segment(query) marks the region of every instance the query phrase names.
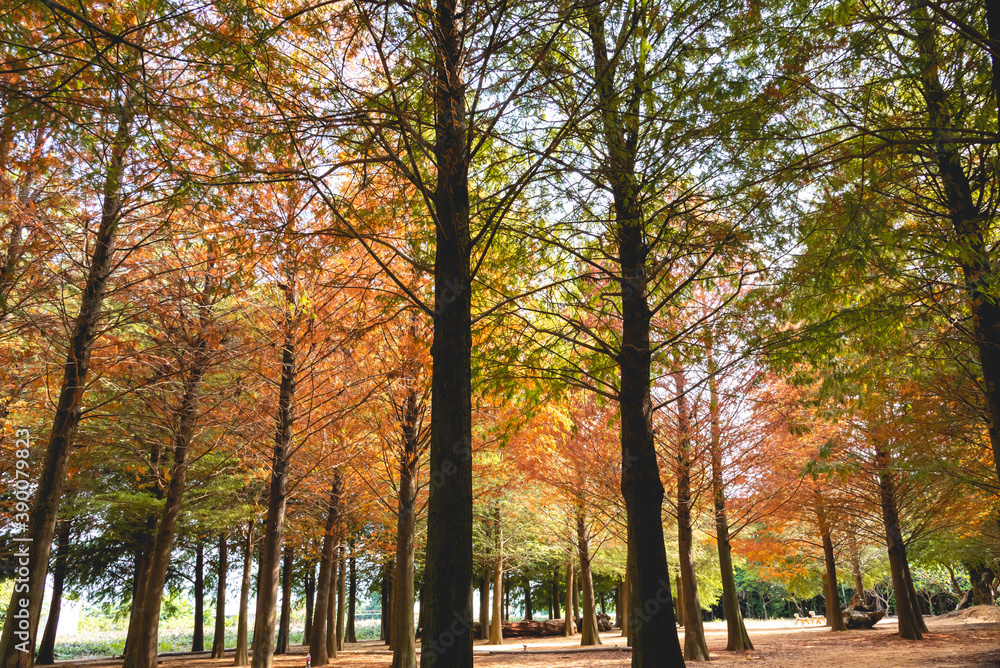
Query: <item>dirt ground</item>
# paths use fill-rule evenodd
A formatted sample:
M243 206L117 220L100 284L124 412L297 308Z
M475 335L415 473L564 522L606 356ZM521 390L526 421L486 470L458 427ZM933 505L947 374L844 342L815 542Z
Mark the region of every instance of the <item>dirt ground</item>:
M724 622L705 623L706 634L713 664L723 666L754 664L774 668L824 668L859 665L863 668L948 668L955 667L1000 668L1000 608L981 606L943 616L925 618L929 632L922 641L908 641L898 637L895 617L884 619L871 630L855 630L835 634L823 627L794 626L791 620L749 621L747 625L755 651L738 654L725 651L726 629ZM606 650L580 651L577 639L549 638L512 640L501 647L476 643L475 666L550 668L626 668L630 662L630 654L618 632L601 633ZM391 665L391 655L379 641L348 644L331 664L336 668L383 668ZM161 656L162 668L219 668L232 666L232 658L215 660L205 657L181 656ZM305 668L305 647L295 646L292 654L275 658L275 668ZM85 661L63 662L87 668L121 668L121 660L94 659Z

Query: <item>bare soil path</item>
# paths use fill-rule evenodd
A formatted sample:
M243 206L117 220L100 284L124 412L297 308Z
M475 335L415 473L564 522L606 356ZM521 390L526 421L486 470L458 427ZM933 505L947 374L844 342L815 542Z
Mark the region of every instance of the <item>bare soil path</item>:
M753 665L771 668L828 668L842 666L865 668L950 668L955 667L1000 668L1000 607L981 606L944 616L925 618L930 632L923 641L909 641L898 638L895 618L885 618L871 630L857 630L835 633L818 626L794 626L791 620L747 621L748 630L755 647L755 651L738 654L725 651L726 629L724 622L705 623L705 628L713 666ZM501 647L476 643L476 666L550 668L628 668L631 655L617 631L601 634L606 649L579 651L579 638L546 638L513 640ZM366 641L348 645L330 665L334 668L387 668L391 663L391 655L380 641ZM180 655L160 657L163 668L220 668L232 666L232 658L214 660L203 656ZM304 668L306 647L294 646L290 655L275 657L275 668ZM121 668L121 659L92 659L84 661L58 662L58 666L88 668Z

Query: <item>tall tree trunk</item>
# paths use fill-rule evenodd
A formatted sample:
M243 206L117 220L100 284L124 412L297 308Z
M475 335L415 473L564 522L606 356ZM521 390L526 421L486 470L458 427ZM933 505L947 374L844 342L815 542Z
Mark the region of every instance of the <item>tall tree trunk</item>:
M306 608L303 639L303 644L309 645L311 637L311 631L313 622L315 590L316 584L315 565L310 564L305 580L304 586L306 599L305 604ZM315 660L310 656L311 661Z
M574 563L571 557L567 561L564 617L565 621L564 626L564 636L568 637L574 635L576 632L575 620L573 614L573 594L575 590L574 575Z
M466 101L464 27L466 7L455 0L436 0L432 31L435 58L432 91L435 108L435 137L434 154L437 176L433 202L436 226L434 273L435 293L434 318L430 462L431 478L428 505L425 584L427 592L421 647L421 664L441 668L472 668L472 591L473 571L472 528L473 516L471 398L471 248L468 175L469 167L468 129L466 123Z
M327 653L330 658L335 658L340 648L337 633L337 618L338 614L337 599L340 566L341 566L339 558L335 556L334 564L331 576L331 585L329 591L326 625L327 632L326 637L326 649Z
M275 654L288 654L290 642L290 635L292 579L291 574L293 563L293 548L286 542L284 549L281 583L282 587L281 596L281 609L279 621L278 638L276 643Z
M339 573L337 591L337 629L336 638L338 651L343 649L346 625L346 547L342 542L339 548Z
M200 537L195 542L196 563L195 567L194 590L195 605L194 616L194 625L192 645L192 652L199 652L204 650L204 545Z
M480 604L479 609L480 639L484 640L488 639L489 633L489 615L490 569L484 565L480 583Z
M357 588L357 583L356 566L354 552L354 543L352 539L350 546L351 555L349 558L349 572L348 595L347 617L345 637L345 641L351 643L356 643L355 620Z
M882 446L877 446L876 451L876 465L878 472L880 501L891 573L896 598L899 632L900 637L911 639L921 639L927 630L919 611L916 595L911 582L907 578L908 567L905 543L903 537L896 498L896 488L894 474L889 468L889 452Z
M393 622L391 611L392 607L392 598L391 579L394 568L394 562L391 562L387 565L383 564L382 568L381 589L381 635L380 639L384 641L387 645L390 644L391 629Z
M710 407L710 437L713 499L715 514L715 522L723 595L723 607L727 625L727 651L747 651L753 649L738 603L727 514L725 486L723 478L721 431L717 373L717 366L714 355L714 341L710 339L707 346L708 352Z
M679 573L676 577L676 586L677 596L675 600L677 610L676 613L678 626L685 627L685 618L684 591L681 582L681 577Z
M244 666L249 664L248 644L248 627L249 599L251 584L251 575L254 546L255 521L251 520L248 524L247 533L243 558L237 634L234 662L234 666Z
M66 572L70 542L71 523L68 518L61 520L58 535L53 577L53 584L51 601L47 620L39 648L36 664L49 665L55 662L54 648L57 632Z
M493 578L493 583L492 616L488 644L493 645L499 645L503 643L502 630L503 572L503 562L502 557L498 556L495 562L492 570Z
M691 473L692 463L689 416L684 371L676 370L673 374L677 392L678 430L677 479L677 506L678 540L684 623L684 660L689 661L710 661L705 638L698 593L693 550Z
M554 619L561 617L560 604L560 600L559 577L560 569L558 565L553 567L551 595L552 597L552 613L551 618Z
M615 89L615 66L609 61L604 18L600 2L595 0L585 6L592 50L598 106L607 156L605 165L614 200L615 227L622 294L622 332L618 360L620 368L620 389L619 394L622 458L621 488L626 508L628 545L633 557L632 598L632 667L639 668L664 665L683 666L684 661L675 624L661 516L664 490L660 479L652 428L650 324L652 314L648 303L646 265L649 252L639 200L641 187L635 173L638 138L634 131L627 132L619 104L620 98L641 100L642 94L623 94ZM633 79L639 91L646 85L644 72L636 71Z
M820 493L815 491L815 510L823 547L825 564L824 593L827 625L834 631L846 631L846 626L844 621L839 597L835 558L830 525L826 513L825 505Z
M294 340L296 309L293 276L289 275L285 289L285 314L280 383L267 511L264 530L264 539L258 576L260 580L257 594L252 668L272 668L273 662L280 562L284 538L284 526L287 506L289 459L292 440L296 367Z
M326 665L331 657L327 650L327 628L331 589L333 584L336 544L337 540L335 532L339 517L341 482L339 474L335 472L331 485L331 494L322 547L319 575L316 585L313 623L310 630L309 650L313 667Z
M576 512L578 554L580 561L580 578L582 585L582 614L581 645L599 645L603 644L600 637L597 621L589 544L590 538L586 523L582 506L578 506Z
M855 591L861 598L862 602L867 601L867 595L865 591L863 580L863 576L861 564L861 556L859 547L856 540L852 540L851 547L851 562L854 581Z
M574 618L577 622L577 631L580 632L581 630L579 622L581 618L579 602L580 600L580 578L576 577L574 581L573 602L573 614Z
M394 619L393 614L394 599L396 595L393 583L396 577L396 561L390 561L389 566L385 571L385 575L382 582L385 594L382 598L385 604L385 616L386 620L385 635L385 643L391 650L393 646L392 629Z
M532 598L531 582L528 575L524 575L524 617L525 621L533 621Z
M29 668L33 663L35 643L58 510L63 492L69 455L73 448L82 411L83 394L87 384L92 350L99 333L99 325L107 283L114 267L114 256L122 206L122 183L124 179L127 153L131 145L134 110L130 93L117 111L118 126L110 147L104 181L101 217L92 249L86 283L80 296L80 306L70 338L64 373L44 459L37 477L34 502L29 518L27 540L21 539L15 554L19 561L26 558L28 571L27 593L13 587L0 641L0 668ZM27 618L27 629L20 628L20 620Z
M225 612L226 590L226 583L228 568L228 554L227 535L223 532L219 537L217 579L216 608L212 652L212 659L224 658L225 648L225 639L226 619Z
M933 147L941 188L945 196L951 224L955 234L953 256L962 271L972 320L972 330L981 367L985 414L996 472L1000 478L1000 305L996 293L998 273L990 248L991 220L978 206L959 150L962 145L955 135L949 109L955 105L939 78L940 54L938 50L937 24L929 17L926 4L913 2L911 6L920 68L920 83L926 105L929 126L933 134ZM1000 11L986 1L989 36L993 41L1000 35ZM991 54L994 94L999 92L996 87L1000 77L998 55ZM959 105L969 104L969 100L958 100Z
M416 668L415 630L413 625L415 560L414 545L416 486L415 476L418 462L419 446L418 421L419 417L418 400L413 378L408 378L411 384L407 391L401 413L401 451L399 455L399 482L397 498L397 535L395 559L396 566L393 613L393 657L392 668Z
M503 622L510 622L510 573L504 573L503 580L503 590L504 594L503 601Z
M174 461L167 486L165 503L157 527L152 549L139 590L141 597L133 602L134 610L130 619L129 638L123 660L124 668L157 668L158 631L163 592L172 549L175 528L185 492L189 449L193 439L202 379L208 365L207 342L202 335L196 344L193 361L185 379L183 396L179 408L175 411L176 429L173 447ZM201 305L205 306L209 291L207 283ZM204 332L206 314L203 310L202 324Z
M621 621L621 636L626 638L626 644L631 646L632 636L632 626L630 622L631 610L631 570L630 566L631 562L631 557L627 556L626 563L626 569L622 589L622 598L621 602L622 606Z

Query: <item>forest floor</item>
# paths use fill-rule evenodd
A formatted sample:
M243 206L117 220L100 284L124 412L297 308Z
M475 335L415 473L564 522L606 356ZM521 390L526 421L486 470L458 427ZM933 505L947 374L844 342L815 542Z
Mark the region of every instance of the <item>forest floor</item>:
M752 664L774 668L805 668L855 665L862 661L865 668L944 668L959 667L1000 668L1000 607L980 606L939 617L925 617L929 632L922 641L909 641L898 638L895 618L885 618L872 629L834 633L821 626L795 626L791 620L747 621L748 632L755 647L753 651L738 654L726 651L726 622L705 623L707 641L713 664L723 666ZM514 639L501 646L475 643L475 666L549 668L626 668L630 663L630 654L618 632L601 633L604 649L579 648L579 638ZM356 668L383 668L391 664L391 655L380 641L366 641L347 645L331 663L333 667ZM232 658L214 660L203 656L178 655L160 657L164 668L224 668L232 665ZM293 645L292 654L275 657L274 668L303 668L306 648ZM120 659L92 659L77 661L58 662L60 666L78 665L82 668L119 668L122 664Z

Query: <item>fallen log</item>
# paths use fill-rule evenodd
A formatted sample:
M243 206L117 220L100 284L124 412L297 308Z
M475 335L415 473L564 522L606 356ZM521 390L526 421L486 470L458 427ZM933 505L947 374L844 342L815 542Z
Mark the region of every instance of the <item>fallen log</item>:
M505 639L537 637L562 636L565 625L564 619L552 619L554 620L506 622L502 623L502 634ZM479 637L479 623L475 622L473 630L475 637Z

